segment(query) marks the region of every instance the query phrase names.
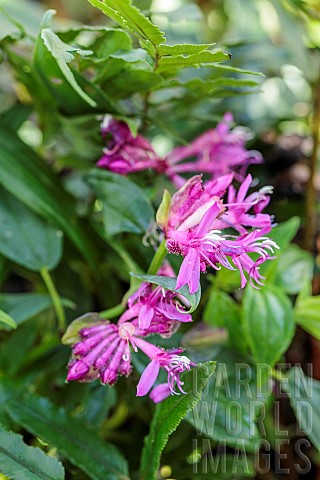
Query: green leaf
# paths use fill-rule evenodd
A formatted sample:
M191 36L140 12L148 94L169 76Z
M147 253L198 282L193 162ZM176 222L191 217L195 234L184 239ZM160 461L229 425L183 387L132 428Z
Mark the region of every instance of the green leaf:
M107 235L114 235L123 232L138 233L145 233L151 224L154 217L154 212L149 200L143 190L125 177L117 174L99 169L90 171L87 177L88 182L93 188L99 199L102 202L104 227Z
M202 392L210 380L215 370L215 362L208 362L200 365L183 375L184 387L186 394L177 396L171 396L164 401L157 405L156 410L150 428L149 434L146 438L141 460L141 478L144 480L151 480L156 478L156 473L160 463L161 454L166 444L171 433L175 431L182 420L190 410L194 408L201 398Z
M185 81L179 80L170 80L164 83L158 87L159 89L163 88L182 87L187 89L191 91L195 91L195 94L208 95L214 94L218 92L228 91L230 88L234 88L253 87L259 85L257 81L228 77L219 77L215 79L211 79L193 78Z
M215 44L182 44L170 45L162 44L157 47L157 51L160 56L166 56L185 55L189 55L201 52L206 50Z
M243 335L243 330L241 322L240 307L228 294L214 287L211 291L209 298L204 311L204 321L210 325L217 327L222 327L227 328L229 335L229 341L231 345L242 353L246 354L246 344Z
M289 294L296 294L300 292L306 282L311 282L313 274L313 264L314 264L312 256L309 252L303 250L296 245L290 245L280 255L278 261L275 281L274 283L284 291Z
M41 32L41 37L43 41L45 46L54 58L56 61L62 73L68 82L79 96L90 105L93 107L97 106L96 102L83 91L77 82L72 72L66 64L74 59L74 55L69 51L73 48L61 41L59 37L49 28L44 28ZM85 52L77 48L76 52L82 54Z
M275 251L275 255L278 257L275 261L267 262L260 267L260 271L263 276L265 276L268 282L274 282L276 278L277 274L278 266L278 259L287 248L290 243L295 237L298 231L301 222L299 217L293 217L288 220L276 226L272 230L268 235L272 240L276 242L280 249Z
M165 40L163 32L147 18L134 6L132 4L131 0L117 0L117 2L110 0L89 0L92 5L98 8L106 15L116 22L122 27L140 38L140 39L148 41L155 45L162 44Z
M320 296L308 296L310 297L299 298L295 306L294 311L295 320L301 327L312 335L320 341Z
M63 466L55 459L46 455L41 449L25 445L22 436L15 433L6 431L0 426L0 469L1 473L16 480L61 480L65 479Z
M299 217L293 217L288 220L280 224L273 228L269 236L277 243L280 248L280 250L284 250L295 237L299 229L301 223Z
M281 383L282 390L288 393L291 405L295 413L301 429L310 439L315 447L320 451L320 414L319 410L320 400L320 382L310 377L306 376L300 367L294 367L289 371L288 376L282 378Z
M191 413L185 419L196 428L198 435L225 443L230 446L237 447L237 443L240 439L242 447L248 452L255 452L260 436L255 420L259 418L259 409L263 413L265 403L269 400L271 392L267 385L268 379L262 375L266 372L258 373L255 367L247 363L243 357L238 355L224 347L219 353L217 366L214 381L210 383L205 395Z
M170 57L168 56L161 57L158 64L157 71L158 73L171 72L172 70L186 68L205 66L209 66L216 62L220 62L225 61L230 59L230 55L224 53L220 51L215 52L204 51L187 56L179 55Z
M96 252L92 244L92 240L84 229L77 221L75 217L75 204L74 199L63 190L59 178L51 172L50 168L45 163L42 159L37 156L33 150L21 141L13 131L0 125L0 153L1 157L0 184L23 203L40 216L51 221L65 232L84 256L91 264L95 264Z
M243 299L243 308L242 313L244 331L247 342L251 349L254 358L256 362L266 363L272 366L278 361L291 343L295 330L293 311L291 303L288 297L278 288L271 286L265 286L260 290L255 289L249 285L246 287Z
M69 460L84 471L94 480L128 480L128 474L126 461L114 446L103 441L96 435L96 433L85 426L82 421L77 421L73 418L68 416L64 410L55 406L47 399L42 397L26 395L24 398L10 398L6 405L6 410L11 418L20 425L21 425L34 435L53 445Z
M0 208L0 222L2 226L2 232L0 235L0 252L5 256L14 262L19 264L30 270L39 272L43 266L50 270L56 267L60 260L62 255L62 233L49 225L6 191L0 188L1 201Z
M146 282L152 283L162 287L168 290L176 292L180 294L186 298L190 303L190 309L185 311L187 313L191 313L195 311L199 304L201 297L201 288L199 285L199 289L194 294L190 294L188 286L186 285L177 290L175 287L177 279L172 277L153 275L142 275L133 273L129 273L134 277Z
M69 114L83 114L91 112L95 110L113 113L119 113L119 111L102 90L101 90L83 75L67 64L74 59L73 53L88 54L88 51L84 51L67 45L50 29L52 17L55 12L54 10L48 10L43 16L34 50L33 57L32 73L36 75L38 79L47 91L46 96L41 92L42 97L42 102L46 102L49 93L50 101L57 105L60 110ZM33 87L31 84L31 93Z
M18 326L17 325L13 318L1 309L0 310L0 323L1 323L14 329ZM0 328L2 327L0 324Z
M52 301L50 295L31 293L12 294L0 293L0 308L4 310L13 318L17 325L19 325L27 320L52 307Z
M71 322L67 329L62 338L62 343L66 345L72 345L77 342L82 338L79 336L79 331L84 328L88 326L102 322L106 323L105 318L100 317L98 313L92 312L83 315L77 318Z

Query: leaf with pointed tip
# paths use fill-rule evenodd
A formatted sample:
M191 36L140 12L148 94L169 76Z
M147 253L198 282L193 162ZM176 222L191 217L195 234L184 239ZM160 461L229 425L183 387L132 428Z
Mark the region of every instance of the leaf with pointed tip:
M99 8L102 12L120 25L123 29L128 30L139 38L151 42L154 46L165 42L165 37L163 32L146 17L132 4L131 0L117 0L116 2L112 0L89 0L93 6Z
M266 363L272 366L278 361L289 346L294 335L295 328L292 305L287 295L278 288L270 285L263 287L260 291L248 285L245 290L243 301L242 318L244 335L255 359L256 363Z
M225 61L230 59L230 55L226 54L221 51L213 52L207 51L203 51L197 53L185 56L184 55L170 56L164 56L159 59L158 66L156 71L159 73L170 73L174 70L178 70L183 68L187 68L205 66L209 66L214 63L219 62Z
M130 274L134 277L146 282L152 283L162 287L168 290L176 292L186 298L190 302L190 306L189 310L186 310L185 313L191 313L195 311L199 304L201 297L201 289L200 285L199 288L194 294L190 294L188 286L186 285L177 290L175 287L177 280L176 278L169 277L165 276L151 275L142 275L130 272Z
M216 362L206 362L183 374L184 388L187 394L175 395L171 396L159 404L157 406L150 428L149 434L145 439L145 445L142 453L141 462L141 478L144 480L152 480L156 477L156 473L160 463L161 454L167 442L169 437L177 428L180 423L190 410L192 410L200 400L202 392L210 380L215 370Z

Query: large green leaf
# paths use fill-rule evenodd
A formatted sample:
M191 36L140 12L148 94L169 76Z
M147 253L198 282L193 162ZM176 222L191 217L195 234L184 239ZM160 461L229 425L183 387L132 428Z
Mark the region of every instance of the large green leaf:
M147 18L134 6L132 4L131 0L117 0L116 2L112 0L89 0L92 5L98 8L106 15L116 22L122 27L140 38L140 39L148 41L155 45L162 44L165 40L163 32Z
M232 298L232 297L218 288L215 287L211 290L209 298L204 311L204 321L215 327L223 327L227 328L229 335L229 340L231 345L242 353L246 353L246 344L243 338L243 330L241 322L240 307Z
M248 364L242 356L236 355L233 351L223 348L218 355L218 362L214 380L210 384L206 393L194 409L192 413L188 414L187 419L196 429L199 435L221 442L236 448L240 438L242 448L249 452L254 452L260 439L260 433L256 421L259 417L263 417L264 406L269 400L271 392L266 383L268 379L264 376L265 371L258 372L253 365Z
M314 261L311 254L295 245L289 245L280 255L278 261L276 273L276 277L274 283L284 291L289 294L296 294L300 292L306 282L311 282L313 274Z
M75 204L74 199L63 190L59 178L51 172L50 168L46 165L44 161L36 155L34 151L21 141L13 131L3 126L0 126L0 153L1 157L0 184L37 214L51 221L65 232L90 263L95 263L96 252L92 244L92 240L84 229L77 221L75 217Z
M56 267L61 258L62 252L62 232L54 228L35 214L28 208L7 192L2 188L0 188L1 201L0 208L0 223L2 226L2 234L0 234L0 253L14 262L19 264L33 271L39 271L44 267L50 270Z
M302 430L310 439L316 448L320 451L320 413L319 409L320 401L320 382L310 377L306 376L300 367L294 367L289 372L287 376L283 376L281 383L282 390L288 393L291 405L296 415L299 424Z
M104 442L98 437L96 433L85 426L82 421L77 421L73 418L68 416L66 412L52 404L48 399L33 395L27 395L23 398L17 398L13 397L8 400L5 408L9 415L17 424L21 425L33 434L56 447L59 452L84 471L94 480L128 480L128 474L126 461L114 446Z
M199 285L199 289L194 294L190 294L188 286L186 285L177 290L175 287L177 279L171 277L152 275L143 275L131 273L131 275L145 282L153 283L171 291L174 291L184 296L190 303L190 308L185 313L191 313L196 310L199 304L201 297L201 288Z
M89 183L93 188L103 206L103 215L104 225L107 235L114 235L122 232L139 233L145 233L151 224L154 217L154 213L149 200L144 191L128 179L120 175L106 171L98 169L91 171L87 177Z
M242 315L244 332L247 342L251 349L253 355L256 362L266 363L272 366L277 361L290 345L294 334L295 328L292 305L288 297L278 288L271 286L264 286L260 291L248 285L244 292Z
M7 312L15 321L18 326L25 321L52 307L52 301L50 295L32 293L10 294L4 293L0 293L0 308Z
M61 464L55 459L46 455L41 449L25 445L22 436L15 433L6 431L0 425L0 472L10 478L17 480L61 480L65 479L64 470Z
M320 295L316 296L309 296L301 298L298 297L294 310L295 321L304 329L320 341Z
M150 428L149 434L146 438L141 461L141 478L144 480L151 480L156 478L156 473L160 463L161 454L172 432L174 432L187 413L194 408L201 398L202 392L213 375L215 368L215 362L208 362L200 365L190 371L185 373L183 378L184 382L184 388L187 393L179 396L174 395L157 405L156 410Z

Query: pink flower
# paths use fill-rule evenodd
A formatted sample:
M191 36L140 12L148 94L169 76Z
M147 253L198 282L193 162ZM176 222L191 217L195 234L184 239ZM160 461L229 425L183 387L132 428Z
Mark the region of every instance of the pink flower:
M250 173L243 182L237 193L234 187L230 184L228 191L227 204L225 204L226 210L221 216L220 219L221 223L216 223L216 228L220 229L232 227L242 233L246 233L248 228L248 227L257 228L266 228L270 231L273 217L268 214L261 213L265 207L269 204L270 199L269 195L273 192L273 188L269 186L264 187L257 191L252 193L246 197L247 193L252 181ZM253 214L248 213L253 208Z
M231 113L227 113L215 129L211 129L198 137L192 142L189 145L175 148L165 159L167 166L165 173L173 180L177 187L181 187L186 181L179 175L182 173L208 173L216 177L232 172L239 181L243 180L248 165L262 162L262 157L260 153L256 151L246 151L245 144L249 137L247 132L240 128L230 131L230 127L233 121L233 117ZM195 161L184 161L191 158L195 158Z
M188 359L188 357L179 355L184 349L178 349L169 351L165 351L141 339L137 339L136 345L152 360L150 362L144 371L137 386L137 396L144 396L149 392L157 379L161 367L168 373L167 384L168 388L161 387L161 395L158 390L155 395L157 400L160 401L160 394L162 399L167 397L163 394L169 392L172 394L181 394L176 391L176 387L183 394L187 393L183 389L183 383L180 378L180 374L185 371L196 365Z
M152 284L144 282L135 294L129 298L128 303L129 309L119 318L119 325L130 320L139 330L139 335L148 335L152 333L157 333L162 336L169 337L176 331L179 326L179 322L192 322L192 316L184 312L184 305L178 299L176 293L166 290L159 286L155 287Z
M107 123L102 128L102 134L106 141L106 146L103 151L103 155L97 163L97 166L114 172L120 174L125 175L150 168L160 172L163 168L163 161L156 153L147 139L140 135L134 137L126 123L117 120L107 116Z
M260 264L270 258L278 246L271 240L265 236L271 230L271 219L269 215L259 213L268 200L267 195L262 191L254 193L245 198L251 181L250 175L243 183L239 190L237 195L230 188L231 179L226 176L218 178L223 186L222 191L229 185L229 198L232 202L224 206L221 199L216 195L220 187L217 181L211 181L203 184L199 175L190 179L172 198L167 221L163 228L167 239L167 248L170 253L179 254L184 257L177 280L176 289L188 284L190 293L195 293L199 287L200 272L205 272L209 266L217 270L222 266L232 270L239 269L241 276L241 286L244 287L247 281L244 271L249 275L251 283L261 284L261 277L258 272ZM224 234L220 231L231 226L243 235ZM260 257L254 262L248 257L247 253L257 253ZM249 216L248 212L251 207L257 207L257 213ZM255 227L260 226L260 230L247 231L248 226Z
M112 385L116 382L118 375L123 375L127 376L131 373L130 354L129 342L133 342L134 327L129 323L125 323L120 326L105 321L82 329L79 333L81 341L75 344L72 349L72 358L68 365L69 371L67 377L67 381L76 380L87 382L94 380L100 377L101 383Z

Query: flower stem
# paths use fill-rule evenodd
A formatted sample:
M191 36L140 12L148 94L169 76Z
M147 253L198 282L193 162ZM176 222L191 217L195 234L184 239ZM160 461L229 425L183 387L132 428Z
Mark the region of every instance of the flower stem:
M122 314L125 309L123 305L121 304L119 304L115 306L106 310L100 312L99 315L103 318L109 319L113 318Z
M51 275L46 267L41 267L40 273L50 295L57 317L58 321L59 330L64 331L66 327L65 312L62 303L61 298L53 282Z
M166 246L166 240L164 239L160 245L153 258L147 272L148 275L156 275L163 262L165 258L167 253Z

